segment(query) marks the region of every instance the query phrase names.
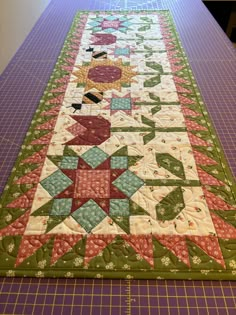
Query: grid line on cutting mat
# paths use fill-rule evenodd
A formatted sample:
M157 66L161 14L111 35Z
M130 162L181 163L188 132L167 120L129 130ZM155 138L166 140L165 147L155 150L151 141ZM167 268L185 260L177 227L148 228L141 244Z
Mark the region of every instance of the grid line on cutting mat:
M111 1L73 1L53 0L44 13L1 77L1 104L0 111L1 117L0 188L3 189L38 102L43 92L72 21L75 12L80 9L104 10L141 9L170 9L174 17L184 47L207 106L225 151L232 170L236 175L235 142L231 127L234 121L232 117L232 110L235 103L235 76L232 65L235 60L235 51L219 27L204 7L200 0L191 1L191 7L188 0L148 1L121 0ZM221 314L230 315L235 313L235 299L236 283L228 281L153 281L92 280L74 279L31 279L18 278L14 279L2 278L0 282L1 293L0 298L0 314L113 314L138 314L195 315L210 315ZM191 33L186 31L191 24Z

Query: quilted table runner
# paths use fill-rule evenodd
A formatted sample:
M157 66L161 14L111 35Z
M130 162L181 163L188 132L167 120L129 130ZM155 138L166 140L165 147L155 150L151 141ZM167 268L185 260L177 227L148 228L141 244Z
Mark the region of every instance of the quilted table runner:
M236 208L234 184L202 100L170 15L168 11L128 12L81 12L76 16L61 53L28 132L20 153L1 199L0 220L0 276L68 277L182 279L236 279Z

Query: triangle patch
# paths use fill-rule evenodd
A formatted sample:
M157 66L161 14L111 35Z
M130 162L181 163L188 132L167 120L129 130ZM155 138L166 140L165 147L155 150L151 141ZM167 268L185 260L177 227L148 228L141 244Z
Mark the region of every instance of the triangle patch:
M40 125L35 128L38 130L53 130L55 126L57 119L58 118L54 118L50 120L45 123Z
M180 103L183 105L188 104L192 104L196 103L192 100L188 98L181 95L177 96L179 97Z
M171 69L173 72L177 72L183 69L185 67L181 65L179 65L171 64ZM170 47L168 46L173 46L171 48L175 47L172 45L167 45L166 45L168 49Z
M70 66L62 65L61 68L62 69L68 72L72 72L73 68L73 66ZM76 49L80 48L76 46ZM72 45L71 46L72 48Z
M219 243L218 242L218 238L215 236L208 235L206 236L187 236L189 240L190 240L203 250L207 255L211 257L221 265L225 268L225 264L224 260Z
M190 140L191 145L198 146L210 146L212 145L207 142L208 141L203 140L200 138L196 136L190 132L188 132L189 142Z
M82 239L83 235L79 235L75 234L76 235L72 235L60 234L62 235L57 235L54 240L54 244L52 254L51 260L51 264L53 264L61 257L69 251L76 243Z
M35 140L30 143L34 145L37 144L49 144L53 135L53 132L51 132L47 134L38 139Z
M175 82L175 83L179 83L182 84L180 83L186 84L190 84L190 82L189 81L177 76L174 76L173 78ZM177 59L179 60L180 59L176 58Z
M199 167L197 166L198 175L200 180L203 185L209 185L224 186L225 184L221 181L209 174L204 171Z
M178 93L191 93L191 91L177 84L176 85L176 89Z
M187 130L192 130L199 131L203 130L201 131L206 131L207 129L206 127L202 126L195 122L188 119L185 119L185 123L187 128Z
M220 217L213 213L211 213L211 217L214 224L215 229L218 237L224 239L236 239L236 228L231 225L227 223L222 219Z
M23 215L18 218L13 222L9 225L1 230L0 231L0 235L2 236L9 235L13 236L14 235L23 235L30 215L30 209L23 214Z
M52 236L43 234L44 235L26 235L22 237L22 240L18 251L18 255L15 263L15 267L17 267L19 265L26 259L32 255L49 240Z
M210 192L205 188L204 187L202 188L204 193L207 204L209 208L209 209L214 210L236 210L236 208L227 203L222 199L214 194Z
M92 234L87 236L86 245L85 257L84 260L86 266L90 261L92 259L97 256L100 252L102 252L105 247L106 247L115 239L116 235L92 235Z
M152 267L154 267L153 250L152 236L150 235L122 235L122 238L130 245L134 248L136 252L142 256Z
M181 107L182 113L183 111L184 116L190 116L192 117L201 116L200 114L192 110L187 107L182 105Z
M57 83L63 83L67 84L70 80L70 75L67 75L63 76L63 77L56 80L54 81Z
M39 164L44 162L45 158L48 148L48 146L44 146L41 150L35 153L31 156L23 160L21 163L25 164L26 163Z
M31 189L24 194L20 196L20 197L13 201L9 204L8 203L7 208L22 208L20 209L30 208L32 205L35 193L37 188L35 187Z
M42 112L41 115L42 116L54 116L58 115L58 114L60 110L61 106L56 106L47 111Z
M190 266L189 255L187 246L186 242L186 238L185 236L171 235L158 235L154 234L153 236L163 245L169 250L183 262L187 265Z
M66 91L67 87L67 85L62 85L62 86L55 88L50 91L52 93L64 93Z
M42 169L43 166L41 166L39 167L31 172L30 172L27 174L18 179L15 183L16 184L29 184L38 183L39 181Z
M46 103L51 104L61 104L62 103L64 99L64 95L60 95L55 98L51 99Z
M195 157L196 164L203 165L217 165L218 163L214 160L210 158L204 154L194 149L193 148L194 159Z

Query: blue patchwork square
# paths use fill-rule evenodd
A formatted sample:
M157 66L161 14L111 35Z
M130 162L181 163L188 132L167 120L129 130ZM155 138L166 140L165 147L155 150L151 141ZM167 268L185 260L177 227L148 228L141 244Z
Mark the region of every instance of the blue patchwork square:
M111 168L114 169L127 169L128 167L128 158L125 156L112 156L111 159Z
M60 164L61 169L77 169L78 164L78 160L79 158L75 156L64 156Z
M131 105L131 99L129 98L112 98L111 105L111 109L114 110L131 110L132 106Z
M127 199L111 199L110 202L110 208L109 212L110 216L129 216L129 200Z
M73 212L72 217L89 233L90 233L92 229L98 225L107 215L94 200L90 199L90 200L78 209L77 210Z
M54 197L70 186L73 182L70 178L67 177L64 173L59 170L57 170L52 174L47 177L48 178L43 179L40 183L45 190L52 196Z
M68 198L69 199L56 199L53 201L53 205L51 211L50 210L50 215L63 215L65 216L70 214L72 205L72 199Z
M115 55L120 55L127 56L128 54L128 57L130 53L130 49L128 48L116 48L115 51Z

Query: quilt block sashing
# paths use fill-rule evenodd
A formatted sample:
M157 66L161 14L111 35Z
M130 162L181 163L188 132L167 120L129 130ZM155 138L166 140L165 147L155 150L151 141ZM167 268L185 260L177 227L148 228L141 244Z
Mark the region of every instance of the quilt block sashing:
M168 11L80 12L75 18L45 92L41 100L20 153L1 199L0 224L0 276L73 277L167 279L236 279L236 215L235 186L206 111Z

